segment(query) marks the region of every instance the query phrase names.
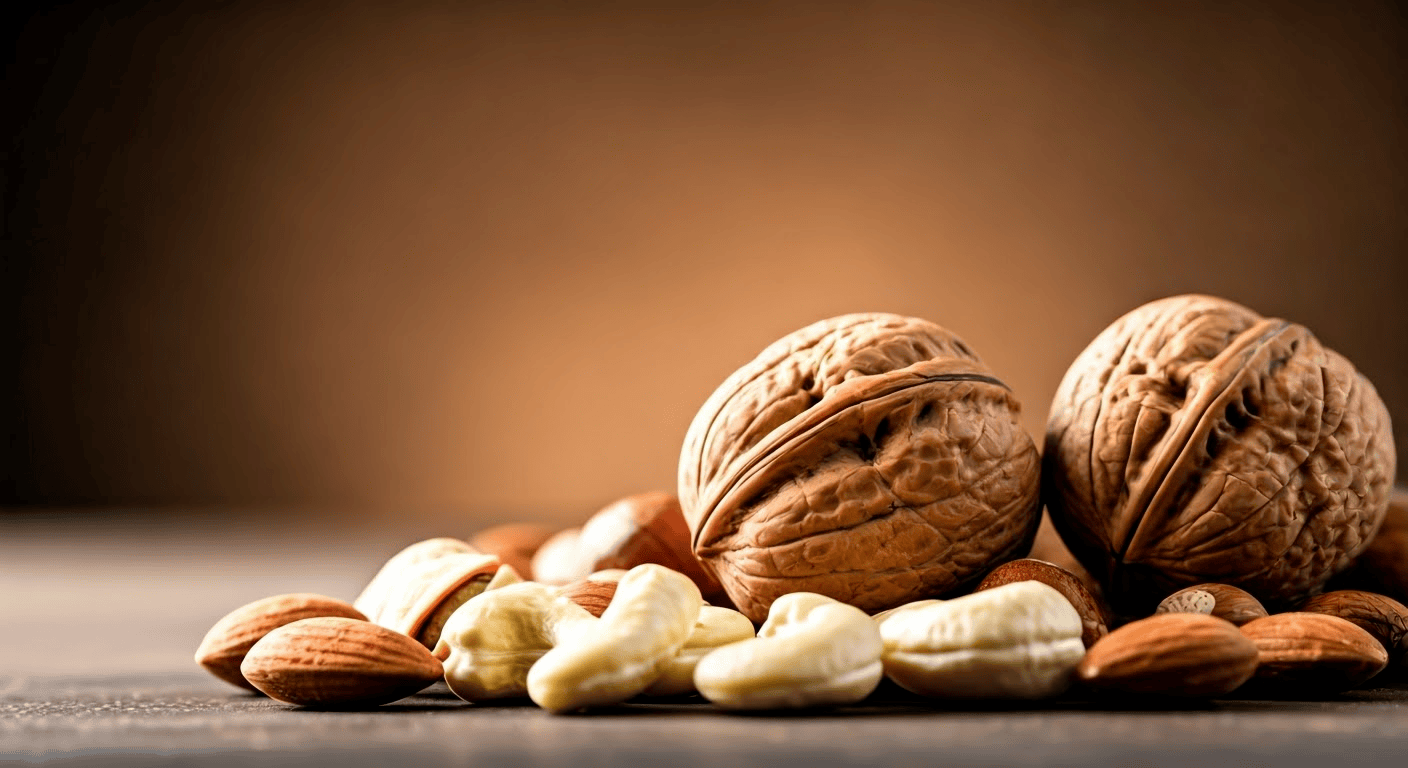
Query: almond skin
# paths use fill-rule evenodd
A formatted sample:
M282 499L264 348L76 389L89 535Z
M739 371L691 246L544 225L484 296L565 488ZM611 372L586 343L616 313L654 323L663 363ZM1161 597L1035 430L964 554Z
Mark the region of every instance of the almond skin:
M273 596L256 601L236 609L218 621L208 632L195 653L195 661L216 677L231 684L251 691L258 690L240 674L240 665L251 647L272 630L298 620L316 617L341 617L366 621L366 616L345 601L310 593L296 593Z
M1246 591L1234 586L1215 583L1206 583L1186 588L1166 597L1158 606L1156 613L1203 613L1227 620L1237 626L1241 626L1253 620L1267 616L1268 612L1259 600Z
M1347 620L1365 630L1383 645L1395 666L1401 668L1408 653L1408 607L1396 600L1376 593L1357 590L1341 590L1323 594L1307 601L1302 607L1302 611L1337 616Z
M241 665L241 672L255 687L277 701L303 706L320 707L373 706L391 702L413 694L443 677L443 665L426 647L406 635L369 622L343 618L313 618L297 621L272 631L252 647Z
M1186 613L1166 613L1133 622L1110 633L1092 646L1077 668L1077 678L1092 688L1128 693L1208 698L1229 694L1253 676L1258 662L1258 648L1231 623L1209 615Z
M982 591L1007 584L1022 581L1036 581L1056 589L1076 610L1081 617L1083 626L1082 641L1087 650L1108 633L1106 616L1107 610L1101 601L1090 592L1076 574L1056 564L1032 558L1025 558L1009 562L993 570L974 591Z
M1240 629L1259 649L1260 661L1255 675L1257 686L1284 694L1320 694L1340 692L1360 685L1386 666L1388 657L1384 647L1368 632L1342 618L1318 613L1293 612L1273 615L1250 622Z
M612 600L616 592L617 582L613 581L603 581L587 579L562 588L562 594L595 616L599 618Z

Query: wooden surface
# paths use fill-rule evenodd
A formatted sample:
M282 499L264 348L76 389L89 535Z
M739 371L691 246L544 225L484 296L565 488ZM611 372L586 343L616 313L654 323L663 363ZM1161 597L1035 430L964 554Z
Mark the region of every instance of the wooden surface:
M308 590L350 599L386 556L415 538L456 530L370 531L327 524L330 519L268 518L231 524L212 517L73 514L0 516L0 764L113 765L536 765L734 765L750 763L813 765L1167 765L1311 766L1408 765L1408 685L1371 688L1321 702L1231 700L1166 709L1074 696L1039 705L935 704L890 689L854 708L805 714L728 715L689 699L626 705L586 715L551 716L530 705L470 706L439 689L371 712L318 712L295 709L235 690L198 670L190 657L208 626L233 607L268 594Z

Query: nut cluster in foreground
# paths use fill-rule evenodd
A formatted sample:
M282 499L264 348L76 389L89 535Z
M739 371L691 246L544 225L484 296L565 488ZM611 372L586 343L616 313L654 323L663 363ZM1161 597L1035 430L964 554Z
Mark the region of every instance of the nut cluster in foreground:
M936 701L1094 696L1165 698L1328 697L1408 669L1408 581L1408 494L1388 503L1394 456L1385 409L1366 379L1302 328L1212 297L1184 296L1151 303L1118 320L1074 363L1053 403L1043 474L1011 393L956 336L927 321L884 314L848 315L809 326L780 340L724 382L695 417L681 455L679 497L660 492L627 496L563 531L513 522L481 531L470 541L444 537L413 543L388 559L352 604L317 594L284 594L244 605L216 623L196 652L196 661L222 680L306 708L358 708L390 703L440 681L468 703L519 698L558 714L665 696L698 696L724 710L842 707L870 698L882 684ZM1054 525L1037 537L1042 485Z

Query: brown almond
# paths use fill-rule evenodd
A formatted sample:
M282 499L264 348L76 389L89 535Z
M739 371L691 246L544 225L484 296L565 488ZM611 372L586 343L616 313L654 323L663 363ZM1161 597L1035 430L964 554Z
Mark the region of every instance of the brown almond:
M1234 586L1216 583L1206 583L1186 588L1166 597L1158 606L1156 613L1201 613L1219 617L1239 626L1255 619L1267 616L1268 612L1257 598L1244 590Z
M343 618L309 618L273 630L252 647L241 665L241 672L255 687L277 701L303 706L322 707L375 706L408 697L444 676L442 663L421 644L406 635L369 622Z
M1133 622L1111 632L1091 647L1077 667L1077 678L1092 688L1128 693L1210 698L1227 694L1239 687L1254 674L1258 661L1257 647L1230 622L1209 615L1186 613L1166 613Z
M1308 600L1300 609L1305 612L1318 613L1341 617L1365 630L1383 645L1390 657L1391 664L1401 668L1408 657L1408 607L1389 597L1371 592L1356 590L1340 590L1323 594Z
M617 588L617 582L586 579L562 588L562 594L595 616L599 618L612 600Z
M1082 641L1087 650L1108 633L1105 607L1101 601L1090 592L1076 574L1053 563L1031 558L1025 558L1009 562L993 570L978 586L975 591L980 591L1020 581L1036 581L1056 589L1075 608L1083 622Z
M1388 657L1384 647L1368 632L1342 618L1318 613L1294 612L1274 615L1254 620L1240 628L1259 650L1259 663L1255 677L1256 686L1282 694L1314 695L1344 691L1360 685L1386 666Z
M503 563L511 566L521 575L529 579L533 578L531 568L532 557L541 546L554 534L554 529L540 524L528 523L511 523L493 526L477 533L468 540L470 545L482 552L497 556Z
M316 617L340 617L365 620L365 616L352 605L337 599L310 593L295 593L274 596L255 601L234 610L219 620L208 632L195 653L195 661L218 678L236 686L250 690L257 690L240 674L240 665L251 647L272 630L298 620Z

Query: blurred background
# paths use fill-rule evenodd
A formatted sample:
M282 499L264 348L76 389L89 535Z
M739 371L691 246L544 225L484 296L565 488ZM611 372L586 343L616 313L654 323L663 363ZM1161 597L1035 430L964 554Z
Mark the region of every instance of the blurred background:
M924 316L961 334L1024 401L1024 425L1039 439L1050 399L1068 364L1109 321L1149 299L1190 291L1218 294L1308 326L1373 380L1393 413L1401 458L1408 443L1408 215L1408 24L1396 3L800 2L718 3L294 2L81 3L10 8L5 67L3 354L0 506L16 509L294 510L433 524L452 534L506 518L573 523L617 496L674 485L680 442L695 411L722 379L777 337L827 315L879 310Z

